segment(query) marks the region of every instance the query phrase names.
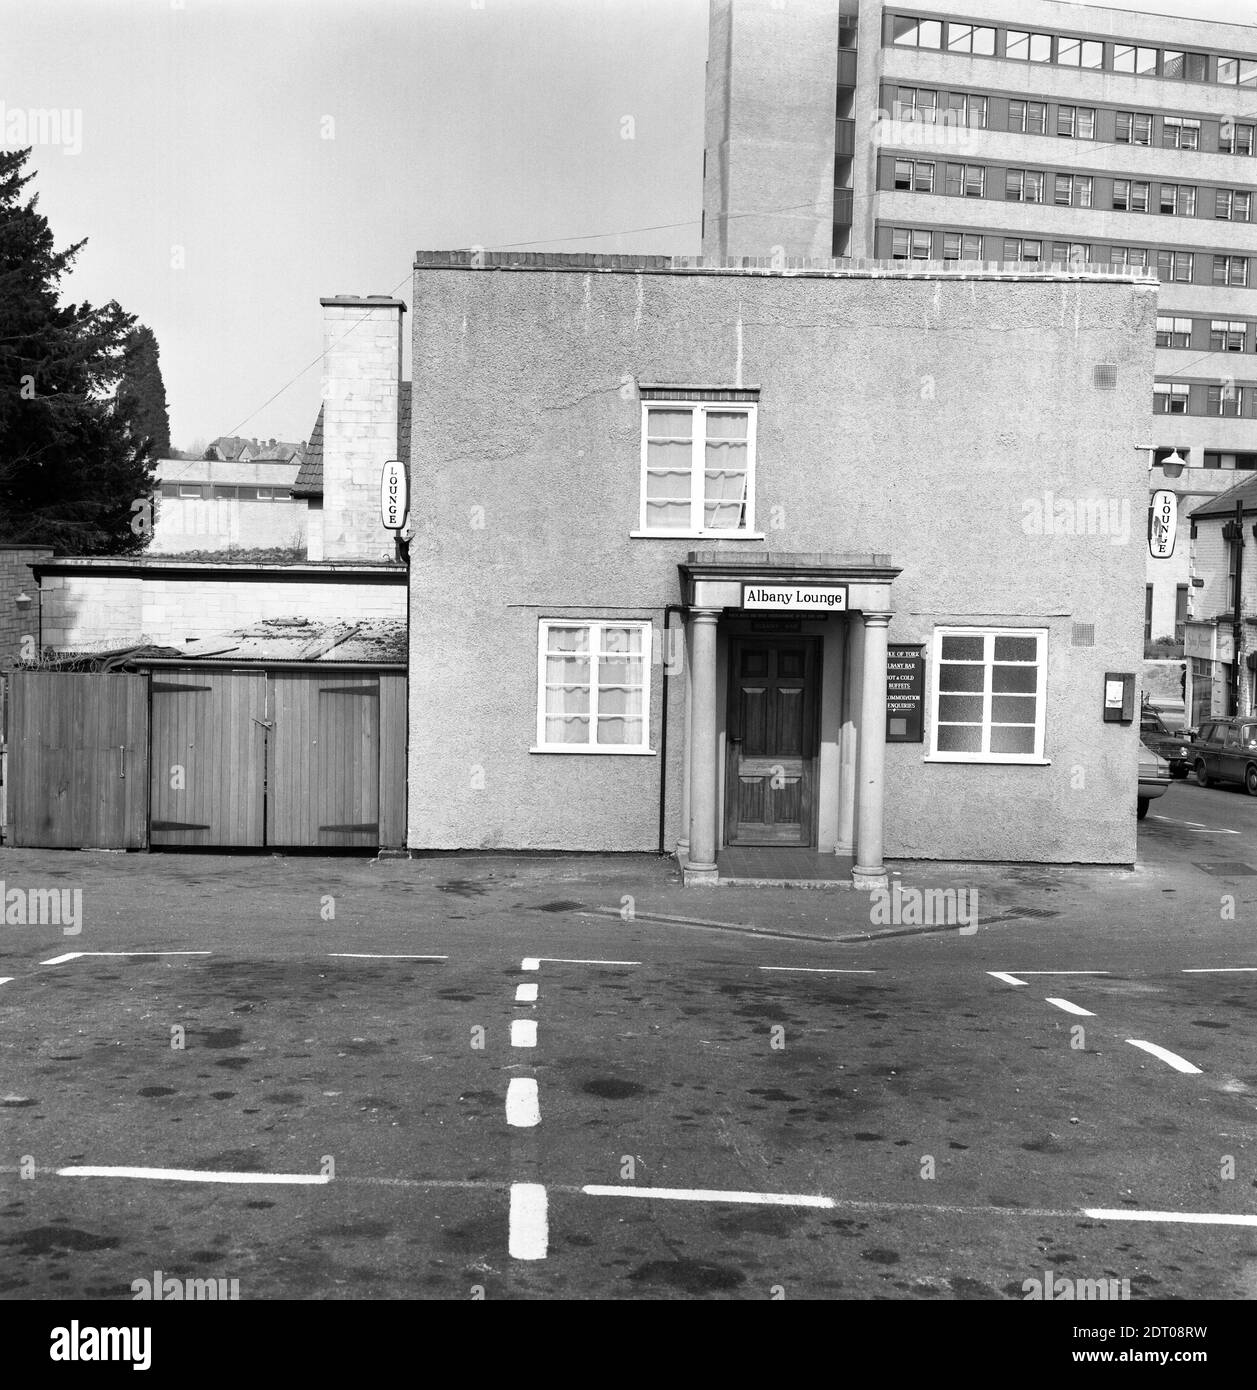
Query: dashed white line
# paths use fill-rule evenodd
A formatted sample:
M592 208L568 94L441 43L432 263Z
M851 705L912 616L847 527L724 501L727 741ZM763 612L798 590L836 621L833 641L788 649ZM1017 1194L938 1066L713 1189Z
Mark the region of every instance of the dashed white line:
M646 1198L665 1200L777 1205L832 1209L835 1205L834 1199L817 1195L695 1189L680 1189L590 1185L580 1188L584 1194L592 1196Z
M1056 997L1045 998L1046 1002L1064 1011L1078 1016L1095 1017L1095 1014L1062 998Z
M1202 1070L1180 1056L1155 1044L1146 1041L1134 1039L1125 1039L1127 1043L1148 1053L1165 1062L1175 1070L1187 1074L1200 1074Z
M1086 1209L1083 1214L1090 1219L1159 1222L1212 1225L1257 1226L1257 1214L1207 1213L1176 1212L1145 1210L1105 1209Z
M538 985L535 983L521 984L517 987L515 997L516 1002L536 1002L538 998Z
M541 1260L546 1258L548 1251L548 1201L545 1185L531 1183L512 1183L510 1192L508 1252L512 1258L522 1260Z
M869 974L877 972L871 969L851 969L829 968L798 967L759 966L760 971L779 972L816 973L828 973L843 974L852 973Z
M55 1169L56 1175L64 1177L79 1177L122 1178L213 1183L241 1184L325 1185L331 1181L330 1176L322 1174L283 1174L117 1166L78 1166Z
M510 1040L513 1047L524 1048L535 1047L537 1043L537 1024L535 1020L527 1019L514 1019L511 1024Z
M1024 986L1028 982L1006 972L993 971L989 971L988 974L1012 986Z
M506 1115L508 1124L517 1127L533 1127L540 1123L540 1115L538 1085L536 1079L519 1077L510 1079L506 1099Z
M450 959L447 955L415 954L387 954L365 953L328 953L330 958L340 958L420 960L442 961Z
M1181 971L1181 973L1257 973L1257 966L1252 967L1203 968L1187 968Z
M556 958L536 958L538 963L597 965L622 966L639 966L643 963L639 961L608 959ZM522 968L529 969L539 968L537 964L529 965L526 960Z

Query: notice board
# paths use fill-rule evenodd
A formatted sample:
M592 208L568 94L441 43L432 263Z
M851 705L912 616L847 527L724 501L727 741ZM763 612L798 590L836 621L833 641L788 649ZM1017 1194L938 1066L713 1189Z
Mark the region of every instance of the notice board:
M909 645L889 645L887 657L887 708L886 741L890 743L923 743L925 679L924 673L925 662L921 644Z

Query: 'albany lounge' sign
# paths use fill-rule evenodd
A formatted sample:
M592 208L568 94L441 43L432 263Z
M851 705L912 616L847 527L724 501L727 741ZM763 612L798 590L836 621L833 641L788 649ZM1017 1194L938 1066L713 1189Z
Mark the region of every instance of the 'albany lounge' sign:
M742 609L752 611L805 611L820 612L847 611L847 585L788 585L743 583Z

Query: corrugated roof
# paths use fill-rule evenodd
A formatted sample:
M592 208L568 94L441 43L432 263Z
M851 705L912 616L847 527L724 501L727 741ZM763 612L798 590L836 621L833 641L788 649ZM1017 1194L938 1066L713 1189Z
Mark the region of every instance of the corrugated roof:
M1257 476L1252 476L1229 490L1204 503L1191 512L1191 519L1233 517L1237 502L1242 503L1245 512L1257 511Z
M186 658L190 661L220 659L236 662L310 662L371 665L405 663L407 656L407 624L382 620L346 621L316 621L295 616L287 619L269 619L226 633L181 642L175 650L165 649L162 654L169 659Z

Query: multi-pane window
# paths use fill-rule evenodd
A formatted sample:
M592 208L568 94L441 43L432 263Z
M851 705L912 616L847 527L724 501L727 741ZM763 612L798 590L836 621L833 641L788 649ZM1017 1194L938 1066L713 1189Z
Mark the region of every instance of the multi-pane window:
M1196 198L1197 190L1195 186L1162 183L1160 187L1160 213L1169 215L1194 216L1196 211Z
M1006 200L1030 203L1042 203L1044 199L1044 188L1045 176L1043 172L1037 171L1009 169L1006 173Z
M982 260L982 238L980 234L968 234L945 232L943 236L943 260Z
M1010 59L1044 63L1051 62L1052 56L1052 39L1050 35L1023 31L1009 30L1006 35L1006 56Z
M1089 244L1074 242L1053 241L1051 245L1051 258L1053 262L1067 263L1075 265L1086 264L1091 261L1091 248Z
M1103 65L1104 46L1102 42L1091 40L1083 40L1081 47L1081 67L1085 69L1101 69Z
M980 165L966 165L949 163L945 167L945 192L949 195L956 196L983 197L985 169Z
M895 159L893 187L897 189L924 192L934 192L934 162Z
M1219 153L1253 156L1254 151L1254 135L1256 127L1252 124L1234 122L1228 117L1224 117L1220 123L1219 138Z
M1072 105L1059 105L1057 111L1057 135L1082 139L1094 139L1096 112L1094 108L1079 107Z
M921 20L896 16L893 20L892 41L896 46L912 46L930 49L940 49L942 45L942 23L936 20Z
M1207 55L1196 53L1187 53L1177 50L1166 49L1162 51L1162 64L1161 75L1166 78L1188 80L1197 82L1207 80Z
M1252 86L1257 85L1257 60L1249 60L1218 57L1216 82L1229 85Z
M1251 222L1252 206L1252 194L1248 191L1218 189L1215 193L1215 218L1240 222Z
M1003 242L1003 261L1008 262L1026 261L1036 262L1042 259L1042 240L1024 238L1004 237Z
M1185 384L1154 382L1154 413L1171 415L1187 413L1189 397L1189 387Z
M1213 259L1212 274L1212 283L1216 285L1244 286L1248 285L1248 260L1245 256L1229 255L1215 255Z
M1184 118L1173 116L1165 116L1162 120L1162 147L1189 150L1198 150L1201 123L1198 119Z
M1047 107L1045 102L1014 99L1009 101L1008 130L1015 132L1033 134L1046 134L1046 119Z
M1189 348L1193 321L1189 317L1180 317L1168 315L1158 315L1156 322L1156 346L1163 348Z
M929 230L896 228L892 230L892 259L898 260L911 259L931 259L931 234Z
M914 120L930 123L936 123L938 95L937 90L906 87L898 87L896 98L896 118L903 120Z
M1158 277L1164 282L1172 281L1189 283L1193 280L1194 262L1194 253L1163 249L1157 252Z
M1149 253L1147 248L1123 246L1111 246L1109 250L1109 260L1112 265L1139 268L1147 268L1149 261Z
M1115 71L1142 74L1155 74L1157 65L1157 49L1148 47L1119 44L1114 44L1113 67Z
M1058 173L1054 175L1054 203L1059 206L1091 207L1093 203L1093 183L1091 175L1074 175Z
M1242 416L1243 388L1231 382L1221 384L1208 386L1206 391L1207 401L1206 409L1209 415L1224 416Z
M643 406L643 477L640 525L642 532L696 534L744 532L753 529L753 476L755 409L754 405L700 404L680 401Z
M987 100L986 96L952 92L947 94L945 101L946 114L944 118L947 123L985 130L987 123Z
M1152 115L1148 113L1117 111L1115 123L1115 142L1146 146L1151 144L1152 126Z
M931 710L932 758L959 761L1042 761L1044 745L1047 631L1043 629L971 628L936 628L934 636L934 664L937 675Z
M1209 346L1211 351L1224 351L1241 352L1246 351L1247 321L1224 321L1212 320L1210 326L1210 337Z
M970 53L981 56L994 56L996 33L994 27L950 22L947 25L947 50L951 52Z
M1113 183L1113 209L1143 213L1148 211L1150 195L1150 183L1145 181L1122 179L1115 179Z
M620 752L649 750L648 729L651 624L636 622L577 622L542 620L539 625L537 744L539 750Z

